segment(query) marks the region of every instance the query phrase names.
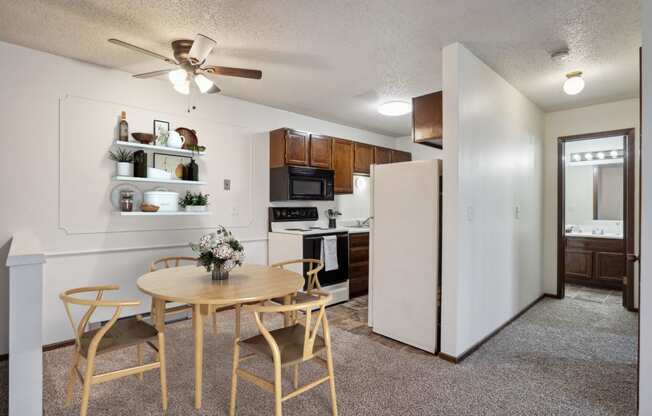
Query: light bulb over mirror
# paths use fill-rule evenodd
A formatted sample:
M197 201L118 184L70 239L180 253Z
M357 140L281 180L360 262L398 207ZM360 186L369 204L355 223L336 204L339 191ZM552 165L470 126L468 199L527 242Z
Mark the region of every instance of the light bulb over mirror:
M618 152L616 150L612 150L610 153L611 158L616 158L618 156Z
M592 159L593 161L593 155L590 153L586 153L584 156L585 160L591 161Z
M574 154L573 156L573 160L577 162L581 161L581 155L578 154Z
M597 155L598 159L605 159L605 153L603 152L598 152Z

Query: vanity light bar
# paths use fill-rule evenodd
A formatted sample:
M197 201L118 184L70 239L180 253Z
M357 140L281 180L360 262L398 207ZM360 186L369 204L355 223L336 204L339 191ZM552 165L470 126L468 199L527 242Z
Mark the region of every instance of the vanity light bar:
M624 149L616 149L614 150L606 150L590 152L582 152L572 153L570 156L572 162L576 162L598 160L606 160L624 158Z

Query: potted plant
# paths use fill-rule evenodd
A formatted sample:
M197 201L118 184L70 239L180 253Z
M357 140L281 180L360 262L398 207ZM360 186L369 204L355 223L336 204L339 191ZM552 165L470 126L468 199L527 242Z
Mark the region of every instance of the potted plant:
M329 220L329 228L336 228L336 217L342 215L342 213L336 210L330 208L325 211L325 212Z
M238 240L233 237L231 233L224 227L220 225L216 232L204 235L197 244L190 243L192 250L198 254L198 266L202 266L212 273L212 280L221 280L228 279L229 273L234 267L242 265L244 258L244 248Z
M200 192L196 193L192 193L189 191L187 191L185 196L179 199L179 205L184 208L188 212L204 212L207 210L209 194L204 194Z
M117 176L126 176L130 177L133 176L133 153L125 149L120 148L115 151L109 151L109 159L115 161L117 164Z

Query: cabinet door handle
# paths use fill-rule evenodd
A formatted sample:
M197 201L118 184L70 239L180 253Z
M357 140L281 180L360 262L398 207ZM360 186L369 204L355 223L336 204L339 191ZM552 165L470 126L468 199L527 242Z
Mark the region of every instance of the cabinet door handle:
M636 262L640 259L639 258L636 254L628 253L626 256L627 261L630 262Z

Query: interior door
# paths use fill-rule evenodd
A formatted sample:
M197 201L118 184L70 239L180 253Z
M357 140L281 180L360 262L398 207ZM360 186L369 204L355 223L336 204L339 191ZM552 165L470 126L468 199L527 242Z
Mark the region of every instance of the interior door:
M440 160L430 160L399 164L374 165L372 169L372 195L373 217L371 231L372 245L370 258L372 272L370 293L372 298L372 323L374 332L435 354L437 346L437 292L439 253L438 246L439 214L439 184Z
M637 224L635 216L635 194L636 190L635 167L635 131L632 129L624 136L626 153L624 184L625 205L624 209L625 217L625 245L626 267L626 272L623 283L623 306L629 310L636 310L635 293L635 262L639 260L636 252L635 235ZM640 220L638 224L640 228Z

